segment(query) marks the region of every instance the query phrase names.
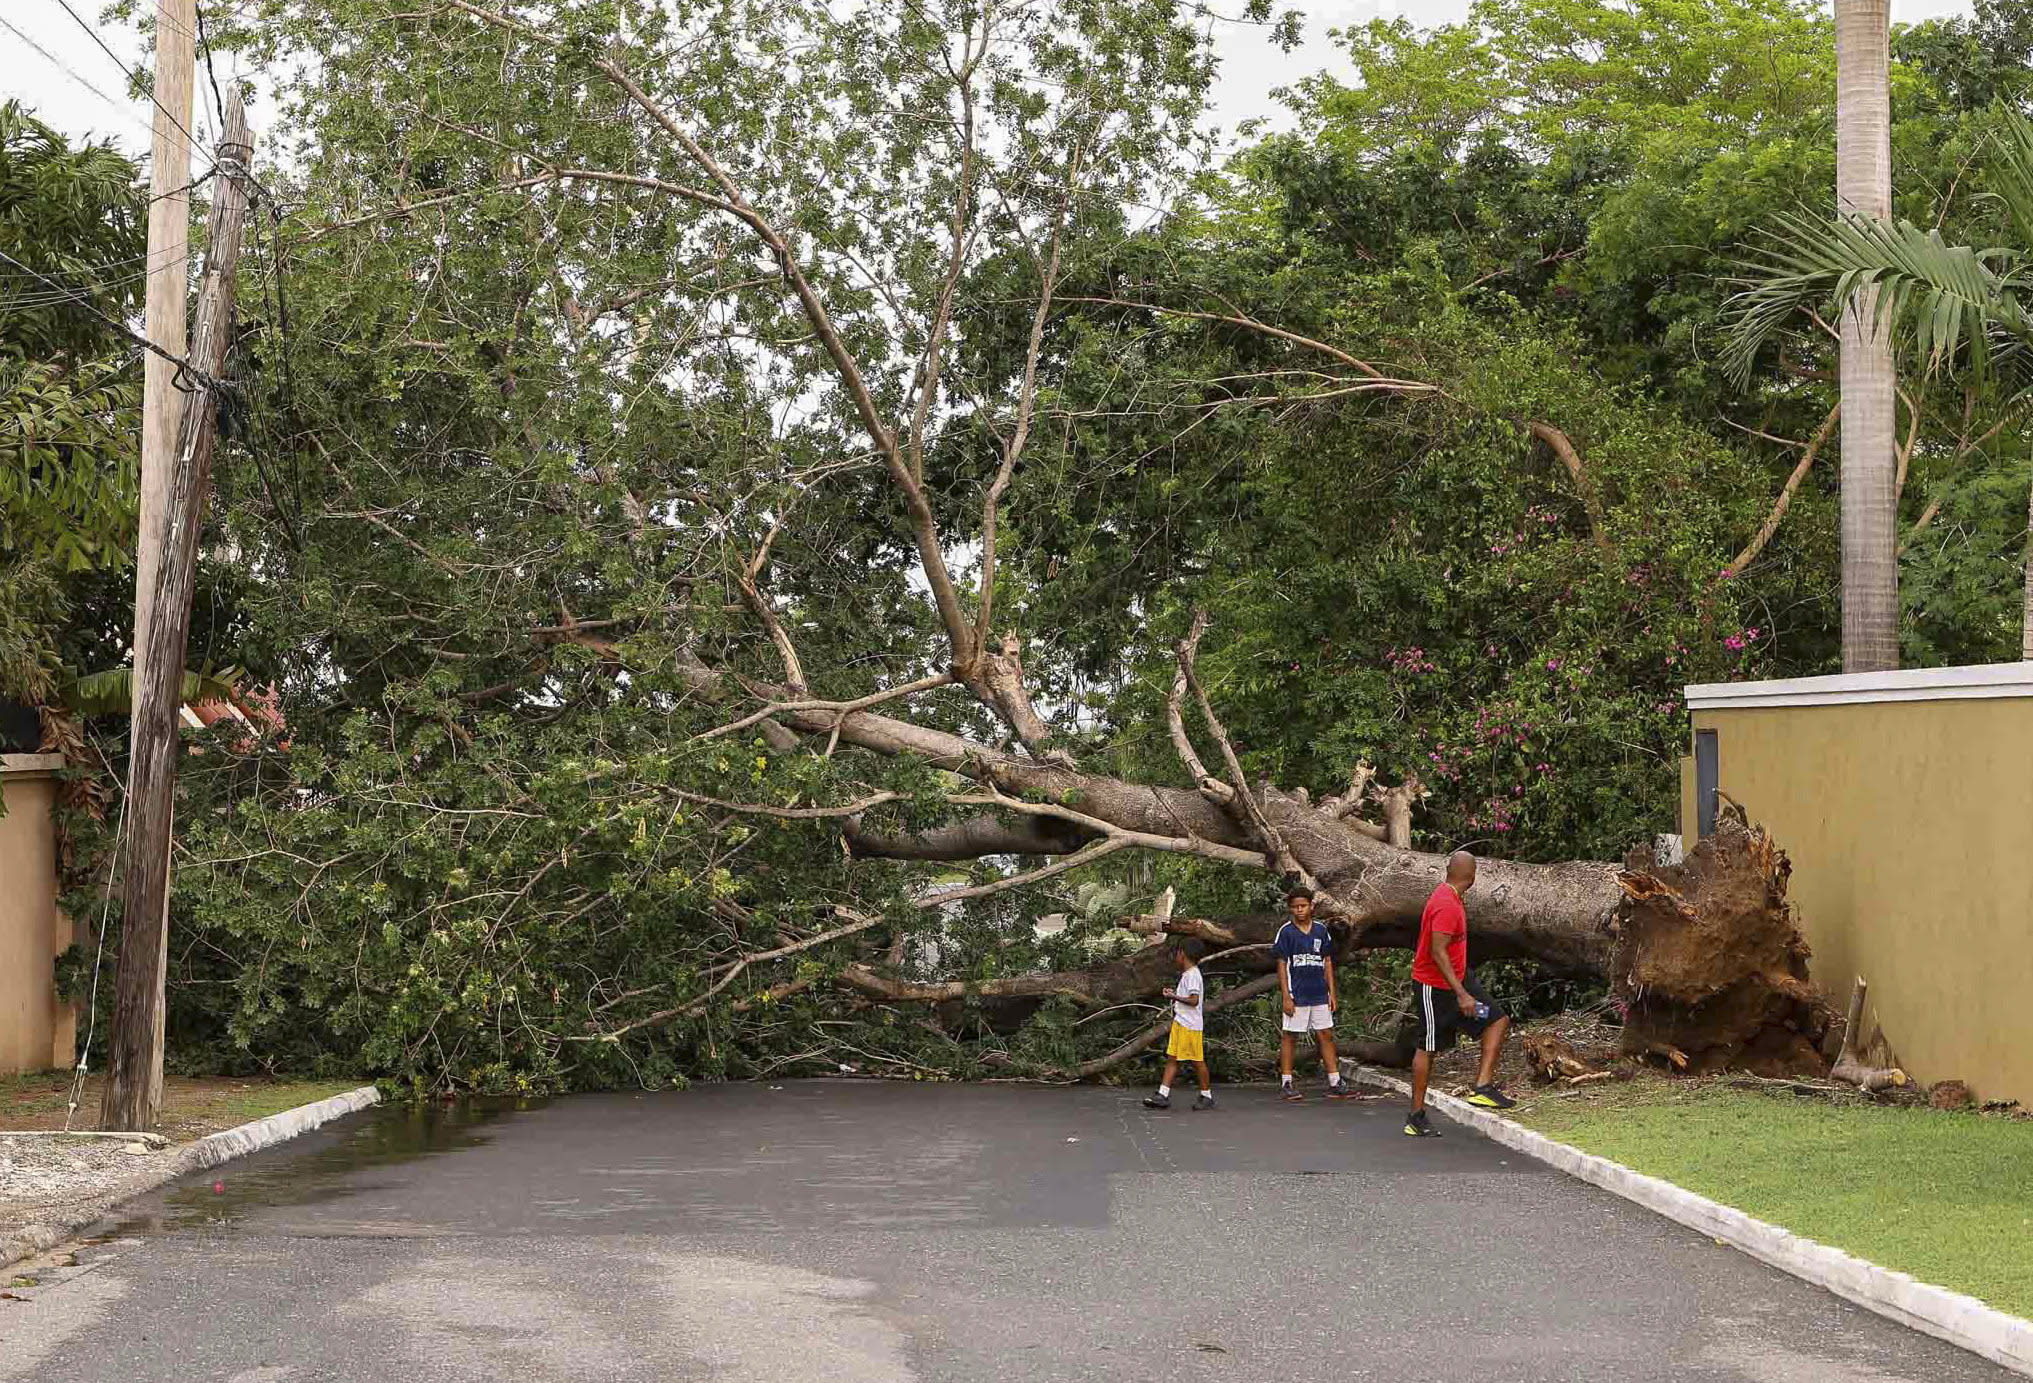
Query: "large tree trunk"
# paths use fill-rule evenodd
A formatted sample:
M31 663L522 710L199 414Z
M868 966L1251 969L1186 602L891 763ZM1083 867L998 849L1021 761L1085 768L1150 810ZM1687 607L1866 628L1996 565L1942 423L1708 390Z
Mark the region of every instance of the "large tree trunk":
M1876 291L1868 289L1854 297L1841 322L1840 367L1842 449L1842 551L1843 665L1846 673L1896 669L1899 662L1896 535L1895 370L1888 336L1875 321ZM1835 0L1837 51L1837 194L1840 213L1889 220L1891 209L1889 59L1889 0Z
M1784 898L1785 859L1763 835L1732 820L1678 870L1587 862L1539 864L1484 859L1468 901L1472 960L1526 959L1559 974L1613 981L1630 1001L1634 1035L1705 1067L1747 1062L1791 1072L1807 1064L1796 1036L1811 1044L1824 1026L1806 980L1806 953ZM948 799L982 811L928 830L894 837L854 820L847 837L854 854L865 857L966 860L992 854L1073 858L1122 843L1269 870L1297 870L1320 886L1339 952L1415 945L1423 906L1443 877L1447 857L1387 844L1363 823L1344 816L1344 799L1321 802L1259 784L1249 790L1249 813L1236 809L1241 793L1148 785L1084 772L1070 764L991 750L943 731L862 710L843 715L782 704L774 722L785 737L822 736L884 754L917 757L982 784L982 790ZM1265 912L1218 918L1148 917L1124 924L1154 941L1134 954L1091 967L978 982L922 979L864 962L848 966L842 982L874 1001L960 1006L975 1002L995 1027L1015 1026L1055 995L1098 1007L1150 1000L1174 972L1158 934L1191 936L1211 948L1214 974L1247 975L1265 972L1281 914ZM718 675L697 665L692 681L704 693L721 691Z

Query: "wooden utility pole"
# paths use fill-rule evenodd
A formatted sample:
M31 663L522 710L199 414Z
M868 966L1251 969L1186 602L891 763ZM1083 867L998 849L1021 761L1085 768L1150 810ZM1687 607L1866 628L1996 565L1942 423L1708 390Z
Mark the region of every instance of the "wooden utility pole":
M146 339L171 356L183 357L187 342L189 188L193 155L188 129L192 126L195 61L196 0L156 0L154 103L145 313ZM151 600L162 541L167 483L182 416L184 395L176 386L176 366L151 352L145 359L132 711L138 715Z
M128 790L118 868L125 885L125 903L101 1128L146 1131L159 1121L163 1081L166 953L173 795L181 751L179 719L198 551L219 412L225 401L214 384L222 374L232 326L235 274L245 222L252 143L240 91L234 87L226 104L224 130L216 157L219 173L210 226L208 253L188 355L187 392L166 482L163 544L148 592L150 617L136 650L136 709L132 724Z

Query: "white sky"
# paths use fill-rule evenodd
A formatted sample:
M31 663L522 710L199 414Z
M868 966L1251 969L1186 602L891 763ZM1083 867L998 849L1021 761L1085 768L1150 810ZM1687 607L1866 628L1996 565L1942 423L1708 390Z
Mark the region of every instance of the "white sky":
M115 61L93 43L57 0L0 0L0 98L21 97L47 122L68 134L109 136L132 153L147 152L149 103L126 100L126 83ZM1343 69L1327 31L1377 18L1403 16L1423 25L1458 21L1466 15L1470 0L1298 0L1307 17L1305 45L1290 54L1281 53L1258 29L1220 24L1215 38L1225 64L1216 95L1217 116L1228 129L1243 119L1267 117L1283 124L1283 113L1269 93L1321 68ZM1970 0L1891 0L1893 22L1910 23L1937 16L1969 13ZM142 47L131 33L106 27L100 30L110 47L131 61L139 61ZM198 120L190 127L205 147L211 142L210 95L201 70ZM70 0L70 8L96 25L99 0ZM259 137L260 111L250 111ZM218 73L222 81L230 74L223 62ZM1279 0L1280 11L1293 0Z

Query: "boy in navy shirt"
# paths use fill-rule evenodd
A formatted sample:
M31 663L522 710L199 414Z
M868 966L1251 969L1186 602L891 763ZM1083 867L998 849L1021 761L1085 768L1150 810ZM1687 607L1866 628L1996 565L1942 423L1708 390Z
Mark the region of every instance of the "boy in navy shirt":
M1294 1085L1295 1034L1312 1031L1327 1075L1329 1099L1345 1099L1332 1033L1337 1000L1333 962L1333 943L1325 924L1313 921L1313 890L1296 884L1287 891L1286 904L1291 920L1281 927L1274 944L1280 980L1283 1013L1280 1062L1282 1098L1290 1103L1304 1100Z

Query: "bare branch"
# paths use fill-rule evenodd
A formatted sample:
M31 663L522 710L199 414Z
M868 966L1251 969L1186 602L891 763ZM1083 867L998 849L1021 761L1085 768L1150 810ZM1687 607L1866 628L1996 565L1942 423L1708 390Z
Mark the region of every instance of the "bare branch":
M973 77L980 59L986 54L993 17L992 5L983 7L980 52L974 50L971 33L963 33L963 54L960 68L952 75L962 103L961 135L961 162L950 229L951 247L946 274L928 334L924 361L919 370L919 392L913 415L910 438L910 469L915 480L922 485L925 434L939 382L952 306L965 267L967 250L974 237L968 228L977 158Z
M790 820L816 820L850 818L861 814L874 807L901 800L904 794L891 791L879 792L845 805L828 807L793 808L725 800L680 790L672 789L670 794L684 801L742 814L761 815Z
M1813 465L1820 451L1831 435L1839 418L1840 401L1831 409L1809 442L1768 515L1757 532L1725 570L1725 575L1734 576L1740 574L1759 556L1776 532L1789 508L1793 497Z
M1035 406L1037 374L1046 327L1051 313L1069 210L1086 149L1083 141L1071 159L1052 226L1047 258L1042 270L1040 288L1025 355L1014 430L1004 444L1001 464L984 500L981 523L981 575L975 637L976 650L987 648L992 617L997 546L999 505L1028 441Z
M699 140L650 95L629 71L608 55L592 57L592 65L616 84L683 149L719 190L720 209L744 224L771 253L856 409L860 421L905 499L921 564L958 662L964 667L974 660L973 627L966 619L943 552L938 526L923 487L916 480L894 433L883 420L882 411L855 354L842 338L827 308L788 239L745 197L739 185ZM495 27L558 50L564 46L558 38L468 0L442 0L445 5Z
M1520 423L1533 437L1546 443L1563 463L1578 494L1589 520L1592 535L1599 547L1607 554L1611 548L1604 530L1604 519L1600 497L1575 445L1565 432L1547 423L1528 420Z
M597 1034L566 1039L577 1042L616 1042L627 1033L645 1027L697 1015L705 1011L713 999L751 966L797 954L871 929L884 921L880 916L868 917L836 907L835 913L853 919L845 924L800 941L766 951L743 955L727 967L725 974L702 994L687 1004L657 1012ZM782 993L794 992L788 988L781 988Z
M955 680L949 671L938 674L849 701L799 699L774 702L738 720L701 733L693 737L693 742L704 741L739 732L765 719L790 711L828 711L841 718L879 704L952 684Z
M1164 1019L1152 1025L1109 1053L1082 1063L1071 1074L1085 1080L1110 1069L1147 1049L1169 1030L1171 1018L1168 1013ZM1280 983L1276 971L1223 991L1206 1002L1205 1011L1211 1014L1269 991Z
M1229 775L1229 783L1280 875L1302 880L1310 887L1318 888L1317 882L1295 857L1281 834L1270 820L1256 794L1251 791L1225 728L1215 713L1198 679L1194 661L1181 646L1180 666L1210 733L1215 737ZM1322 899L1333 907L1334 900L1322 891ZM1196 611L1196 624L1205 615Z
M1209 625L1209 618L1204 610L1196 610L1188 635L1175 648L1177 670L1167 704L1168 727L1176 751L1202 793L1217 805L1226 808L1234 801L1234 789L1207 771L1184 725L1182 703L1190 681L1199 643Z

